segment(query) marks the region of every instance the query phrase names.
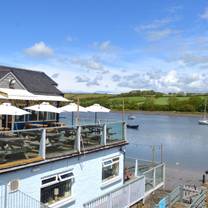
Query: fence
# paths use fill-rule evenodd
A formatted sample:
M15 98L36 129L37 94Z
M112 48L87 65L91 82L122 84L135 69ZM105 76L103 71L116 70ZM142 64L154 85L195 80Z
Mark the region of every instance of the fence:
M144 175L145 177L145 189L146 195L147 195L156 189L163 186L164 185L165 177L165 165L164 163L160 164L154 163L150 161L143 161L133 158L127 157L125 161L125 168L128 169L129 172L135 176L140 176Z
M132 205L138 201L144 198L144 194L145 184L144 176L143 176L127 183L121 187L113 191L94 199L95 200L90 201L85 204L84 203L84 208L126 208Z
M8 187L2 186L0 186L0 208L47 208L49 207L43 204L37 200L24 193L19 190L18 190L11 192L7 191Z
M179 186L176 188L170 193L167 196L160 200L161 201L157 204L156 204L154 208L169 208L177 202L181 202L185 203L187 208L205 208L205 201L207 190L203 190L195 187L196 186Z

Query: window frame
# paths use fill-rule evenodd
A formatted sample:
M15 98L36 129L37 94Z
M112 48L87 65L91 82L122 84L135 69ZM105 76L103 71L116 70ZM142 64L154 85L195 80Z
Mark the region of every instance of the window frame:
M103 185L107 185L114 182L119 180L121 179L120 174L120 162L121 160L119 155L117 156L116 156L109 158L103 160L102 163L102 172L101 177L102 183ZM109 178L103 179L103 168L114 165L115 164L118 163L118 173L117 175L113 177L108 179ZM109 164L105 164L106 162L110 162L109 161L111 162ZM116 161L112 161L114 160L116 159Z
M54 174L46 177L41 178L41 182L40 193L41 196L41 192L42 188L49 187L53 185L61 183L68 180L71 180L72 185L71 186L71 195L67 197L55 202L51 204L46 203L44 204L48 204L49 207L55 207L60 204L60 205L64 205L66 203L70 203L68 202L74 201L73 187L74 179L75 181L74 177L75 178L73 171L71 170L72 171L67 171L59 173ZM55 177L56 177L56 180L54 182L50 182L46 184L42 184L42 181L45 180L52 178ZM60 177L67 174L70 174L71 172L71 176L69 177L67 177L63 179Z

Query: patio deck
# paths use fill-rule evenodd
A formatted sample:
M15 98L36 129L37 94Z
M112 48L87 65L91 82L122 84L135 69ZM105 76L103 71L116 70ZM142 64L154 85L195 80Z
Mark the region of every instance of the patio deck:
M71 156L84 153L102 148L113 146L126 142L125 129L125 123L122 122L103 124L63 127L40 128L38 129L28 129L12 131L0 131L0 170L6 168L39 161L40 160L48 160L59 157L67 156Z

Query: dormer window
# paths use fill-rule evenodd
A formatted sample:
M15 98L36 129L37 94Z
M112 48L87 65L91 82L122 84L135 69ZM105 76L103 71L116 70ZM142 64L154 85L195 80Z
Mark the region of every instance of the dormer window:
M9 87L10 89L14 89L14 84L15 86L16 80L15 79L11 79L9 82Z

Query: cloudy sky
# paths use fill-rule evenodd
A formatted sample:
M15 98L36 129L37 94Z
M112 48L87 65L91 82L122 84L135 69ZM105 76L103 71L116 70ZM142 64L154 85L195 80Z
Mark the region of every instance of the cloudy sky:
M58 83L61 90L69 92L109 92L113 93L122 92L138 89L151 89L166 92L190 91L195 92L208 92L208 0L202 0L112 0L30 0L4 0L0 0L0 64L44 71Z

